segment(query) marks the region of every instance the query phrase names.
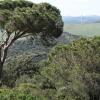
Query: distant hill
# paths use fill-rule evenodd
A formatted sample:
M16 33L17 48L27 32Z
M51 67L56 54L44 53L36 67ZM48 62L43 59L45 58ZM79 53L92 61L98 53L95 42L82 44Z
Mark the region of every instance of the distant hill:
M35 41L33 42L29 40L26 40L22 39L24 40L19 40L17 41L10 47L8 55L8 59L10 57L18 56L16 55L21 55L25 54L26 55L30 55L30 54L35 56L33 57L37 57L37 55L40 55L44 57L45 53L46 55L52 47L52 46L49 47L45 46L47 47L44 46L40 43L37 41L36 43ZM65 32L56 40L57 42L57 44L67 44L75 40L80 38L81 37L77 35L73 35L67 32Z
M98 22L99 24L100 20L100 16L94 15L90 15L92 16L75 16L77 17L69 16L63 16L63 20L66 25L66 23L69 24L73 24L76 23L74 24L87 23L93 23Z
M72 34L68 32L64 32L57 40L58 42L56 43L61 44L67 44L72 42L73 41L78 39L82 37L83 36L79 35Z
M100 23L100 20L99 20L94 23Z

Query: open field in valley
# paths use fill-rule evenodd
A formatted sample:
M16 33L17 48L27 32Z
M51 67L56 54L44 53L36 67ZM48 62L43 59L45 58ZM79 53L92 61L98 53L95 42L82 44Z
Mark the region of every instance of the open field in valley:
M75 35L90 36L88 37L95 36L100 36L100 23L93 23L89 24L65 24L64 27L64 32L68 32Z

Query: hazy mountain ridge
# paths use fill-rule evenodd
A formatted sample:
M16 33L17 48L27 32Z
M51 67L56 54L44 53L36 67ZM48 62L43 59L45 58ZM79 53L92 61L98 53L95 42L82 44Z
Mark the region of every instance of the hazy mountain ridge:
M96 15L93 15L89 16L63 16L63 19L64 23L71 24L76 23L74 24L87 23L91 23L100 22L100 16Z

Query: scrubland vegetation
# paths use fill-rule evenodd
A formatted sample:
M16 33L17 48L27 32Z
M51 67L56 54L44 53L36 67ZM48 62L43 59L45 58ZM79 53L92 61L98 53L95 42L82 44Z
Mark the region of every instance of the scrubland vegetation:
M9 19L12 17L10 16L8 21L8 19L4 19L0 20L3 31L2 29L1 33L2 33L6 31L6 37L15 35L14 37L18 36L18 40L14 41L14 43L9 46L9 42L8 40L0 42L0 51L1 49L0 55L1 59L0 59L2 65L2 63L2 56L5 49L8 45L7 51L7 55L4 59L3 65L0 66L1 67L3 67L1 71L2 73L0 77L0 100L100 100L100 36L86 38L80 35L73 35L68 32L64 32L64 34L62 30L63 26L62 18L58 9L50 5L45 3L37 5L30 2L28 2L21 0L23 1L4 1L0 2L0 11L2 11L2 15L1 13L0 18L8 18L3 15L5 13L4 11L8 9L12 11L15 9L18 11L14 13L18 15L13 15L13 19ZM22 37L22 31L28 27L31 31L31 33L28 29L28 34L26 31L23 37L26 37L26 35L29 35L28 39L24 38L19 39L20 34L21 34ZM27 18L29 18L30 22L32 22L36 21L36 24L31 24L33 25L31 28L29 22L27 22ZM19 18L23 16L24 13L25 15L25 19L23 20ZM39 18L43 18L45 22L43 25L42 21ZM53 27L49 31L49 26L52 26L51 25L55 26L55 28ZM10 23L12 22L10 21L15 22L19 21L17 25L15 25L15 23ZM45 14L42 15L41 11L45 11ZM29 17L28 15L33 13L31 12L35 13ZM13 24L15 26L10 27L8 24L12 25ZM27 8L30 12L31 13L27 13ZM13 8L17 6L17 7L21 7L23 8ZM8 26L5 26L6 20ZM31 9L32 5L35 10ZM21 24L21 27L16 26ZM34 32L34 28L35 26L36 30ZM22 5L24 2L24 8ZM37 26L41 26L40 28L38 27L37 29ZM10 37L9 40L11 39L12 42L12 38ZM36 20L31 20L32 18ZM4 6L4 5L8 5L9 6ZM11 7L11 5L15 5ZM19 33L20 29L21 33Z
M38 100L73 100L99 100L100 96L100 81L100 67L99 69L100 61L100 37L94 37L96 38L87 39L83 38L73 42L67 45L58 45L52 49L48 55L48 56L47 60L43 60L38 62L39 63L33 63L31 56L26 55L20 56L5 64L4 72L3 85L4 85L2 89L1 90L1 97L4 98L5 97L5 93L9 91L9 94L7 94L7 98L8 97L12 100L12 98L20 98L22 99L17 99L20 100L25 100L23 98L28 98L26 100L29 98L32 98L28 100ZM19 96L19 92L23 94L20 94ZM13 89L9 89L12 88L13 86Z

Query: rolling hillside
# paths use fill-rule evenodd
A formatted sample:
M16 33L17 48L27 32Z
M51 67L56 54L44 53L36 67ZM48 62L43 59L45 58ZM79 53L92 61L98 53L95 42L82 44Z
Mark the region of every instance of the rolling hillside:
M94 36L100 36L100 23L92 23L90 24L65 24L64 27L64 32L68 32L75 35L79 35L91 37Z
M49 47L44 45L39 42L41 41L33 41L33 42L29 40L27 40L21 39L23 40L19 40L14 43L10 48L8 56L15 56L13 55L17 56L15 55L28 54L45 54L46 53L51 49L52 45ZM64 44L62 43L67 44L71 42L72 42L72 41L80 38L80 36L69 34L71 33L65 32L60 36L62 37L60 37L56 40L58 44Z

